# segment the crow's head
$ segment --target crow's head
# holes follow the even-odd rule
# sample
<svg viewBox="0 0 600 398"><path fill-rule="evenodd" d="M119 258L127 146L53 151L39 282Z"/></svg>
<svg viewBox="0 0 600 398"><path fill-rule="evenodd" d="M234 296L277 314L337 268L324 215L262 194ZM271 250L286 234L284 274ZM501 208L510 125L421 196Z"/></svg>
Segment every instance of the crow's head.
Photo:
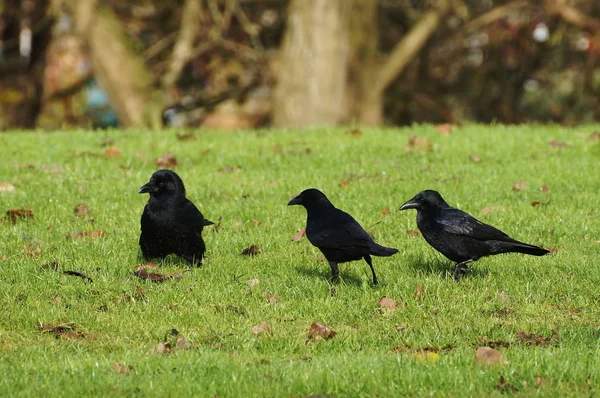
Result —
<svg viewBox="0 0 600 398"><path fill-rule="evenodd" d="M148 183L147 183L140 188L139 193L149 193L151 197L173 196L178 195L185 196L185 187L180 177L174 172L170 170L163 169L155 172L151 177Z"/></svg>
<svg viewBox="0 0 600 398"><path fill-rule="evenodd" d="M311 188L303 191L298 195L292 199L288 202L288 206L295 205L301 205L307 208L320 205L318 204L331 205L325 194L318 190L319 189Z"/></svg>
<svg viewBox="0 0 600 398"><path fill-rule="evenodd" d="M448 205L437 191L431 190L424 190L416 195L411 199L404 203L400 208L400 210L413 209L421 210L423 209L440 207L448 207Z"/></svg>

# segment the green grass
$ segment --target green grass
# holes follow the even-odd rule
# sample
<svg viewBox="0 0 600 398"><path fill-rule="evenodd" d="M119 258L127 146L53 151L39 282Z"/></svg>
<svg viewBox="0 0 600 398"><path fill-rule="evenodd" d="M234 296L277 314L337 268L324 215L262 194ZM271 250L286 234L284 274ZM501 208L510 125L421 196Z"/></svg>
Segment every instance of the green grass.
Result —
<svg viewBox="0 0 600 398"><path fill-rule="evenodd" d="M366 131L356 136L344 130L217 132L196 131L196 140L178 141L175 132L114 132L1 133L0 181L13 183L16 192L0 193L0 209L32 208L34 219L0 223L0 396L234 396L299 397L315 394L331 396L499 396L506 393L524 396L600 396L600 177L600 143L587 138L596 127L523 126L515 127L468 125L443 136L431 126ZM154 160L168 151L175 155L190 197L210 220L221 221L221 227L204 230L208 251L204 266L184 273L182 278L155 285L132 276L138 260L139 217L147 197L136 192L156 168ZM550 257L506 255L479 260L470 276L456 284L450 277L451 264L427 245L423 239L406 232L416 228L414 212L398 212L399 205L424 188L438 189L451 203L525 241L557 249ZM305 239L292 243L291 238L305 222L305 210L285 205L300 190L313 186L323 189L335 205L354 215L382 244L398 247L397 256L373 259L381 284L372 288L367 264L358 262L341 265L342 282L333 288L328 282L329 267L317 250ZM155 353L155 347L173 327L191 342L191 348L167 354ZM495 343L507 359L505 365L485 366L475 362L476 347ZM39 331L39 323L75 323L82 336L58 337ZM330 341L307 342L308 327L317 320L338 332ZM42 267L55 260L62 270L79 270L94 279L92 283ZM385 296L395 299L399 306L393 313L381 313L377 301ZM547 337L546 345L527 344L518 337L519 331ZM427 138L433 147L406 149L411 134ZM160 272L175 272L187 269L177 258L168 258ZM103 230L104 238L67 239L73 232ZM265 320L273 327L271 335L253 336L251 327ZM83 202L91 209L88 218L75 217L72 209ZM109 141L121 150L121 156L107 159L104 146ZM255 257L241 256L240 251L253 243L263 251ZM115 362L132 368L126 375L113 370ZM527 181L526 189L513 191L515 181ZM437 355L418 355L423 349L441 349ZM260 283L251 289L247 282L256 277ZM274 305L266 299L270 294L279 297ZM563 149L548 142L568 144Z"/></svg>

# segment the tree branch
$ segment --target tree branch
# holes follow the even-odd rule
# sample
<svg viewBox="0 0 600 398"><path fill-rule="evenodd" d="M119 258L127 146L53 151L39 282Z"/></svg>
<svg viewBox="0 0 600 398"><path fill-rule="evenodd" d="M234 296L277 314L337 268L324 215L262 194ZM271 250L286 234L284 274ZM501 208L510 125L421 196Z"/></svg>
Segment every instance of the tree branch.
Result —
<svg viewBox="0 0 600 398"><path fill-rule="evenodd" d="M440 0L438 7L428 11L423 15L415 25L403 38L395 47L384 63L379 69L373 89L376 92L383 92L403 71L409 63L424 45L428 39L435 31L438 27L442 18L448 11L450 7L446 0Z"/></svg>
<svg viewBox="0 0 600 398"><path fill-rule="evenodd" d="M181 72L185 66L194 56L194 43L200 29L202 16L202 11L201 0L186 0L183 7L181 24L177 39L174 47L169 66L162 80L162 86L167 89L173 86L179 78Z"/></svg>
<svg viewBox="0 0 600 398"><path fill-rule="evenodd" d="M577 26L583 29L587 29L593 31L600 31L600 20L594 18L584 14L576 8L569 5L563 0L555 0L553 1L546 1L546 7L549 11L551 13L559 15L562 19L569 23Z"/></svg>

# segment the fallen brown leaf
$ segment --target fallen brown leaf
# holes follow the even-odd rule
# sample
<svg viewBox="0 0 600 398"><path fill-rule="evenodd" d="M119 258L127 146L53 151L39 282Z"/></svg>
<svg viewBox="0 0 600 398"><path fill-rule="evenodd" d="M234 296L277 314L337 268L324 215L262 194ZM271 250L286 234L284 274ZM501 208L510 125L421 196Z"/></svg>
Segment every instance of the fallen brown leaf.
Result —
<svg viewBox="0 0 600 398"><path fill-rule="evenodd" d="M553 331L550 336L538 335L538 334L523 332L525 331L519 331L516 336L518 340L522 343L526 345L533 346L546 346L551 344L555 342L556 337Z"/></svg>
<svg viewBox="0 0 600 398"><path fill-rule="evenodd" d="M484 215L488 215L494 212L495 208L491 206L485 206L481 211L482 214Z"/></svg>
<svg viewBox="0 0 600 398"><path fill-rule="evenodd" d="M42 332L51 334L58 338L68 338L66 339L82 338L86 335L82 332L77 330L76 324L72 322L68 322L66 323L55 324L43 323L39 324L38 329Z"/></svg>
<svg viewBox="0 0 600 398"><path fill-rule="evenodd" d="M180 132L176 133L176 136L177 140L182 141L186 141L195 140L196 138L195 134L193 132L189 131L185 132Z"/></svg>
<svg viewBox="0 0 600 398"><path fill-rule="evenodd" d="M545 184L541 186L540 189L541 192L546 193L550 191L549 187L547 187L549 186Z"/></svg>
<svg viewBox="0 0 600 398"><path fill-rule="evenodd" d="M480 163L481 161L481 160L480 156L475 154L471 154L469 157L470 160L474 163Z"/></svg>
<svg viewBox="0 0 600 398"><path fill-rule="evenodd" d="M426 290L424 286L421 284L417 284L415 288L415 295L414 293L415 299L419 300L423 298L425 294Z"/></svg>
<svg viewBox="0 0 600 398"><path fill-rule="evenodd" d="M93 239L97 239L105 236L105 232L101 230L92 230L90 231L80 231L71 233L66 237L73 239L73 240L78 239L88 238Z"/></svg>
<svg viewBox="0 0 600 398"><path fill-rule="evenodd" d="M88 206L84 203L78 203L74 208L74 214L77 216L82 218L87 216L88 215L89 215L90 210Z"/></svg>
<svg viewBox="0 0 600 398"><path fill-rule="evenodd" d="M386 216L390 214L390 210L389 207L386 207L381 210L381 215L385 217Z"/></svg>
<svg viewBox="0 0 600 398"><path fill-rule="evenodd" d="M252 334L256 336L271 334L272 330L272 329L269 323L265 321L263 321L258 324L253 326L251 329Z"/></svg>
<svg viewBox="0 0 600 398"><path fill-rule="evenodd" d="M279 296L273 293L266 293L265 296L265 298L269 304L274 305L278 303L279 303L280 299Z"/></svg>
<svg viewBox="0 0 600 398"><path fill-rule="evenodd" d="M6 216L9 221L13 224L14 224L19 220L33 218L33 212L31 209L19 208L13 208L15 209L10 209L6 211Z"/></svg>
<svg viewBox="0 0 600 398"><path fill-rule="evenodd" d="M300 241L305 235L305 228L302 228L298 229L297 233L292 237L292 241Z"/></svg>
<svg viewBox="0 0 600 398"><path fill-rule="evenodd" d="M258 245L254 244L252 244L252 245L242 250L241 254L243 255L250 256L254 256L258 255L261 251Z"/></svg>
<svg viewBox="0 0 600 398"><path fill-rule="evenodd" d="M411 136L409 139L406 147L408 151L413 151L428 152L432 151L433 147L432 142L428 139L424 137L415 136Z"/></svg>
<svg viewBox="0 0 600 398"><path fill-rule="evenodd" d="M253 278L247 281L248 288L252 289L256 287L260 284L260 282L258 278Z"/></svg>
<svg viewBox="0 0 600 398"><path fill-rule="evenodd" d="M447 123L442 123L444 124L439 124L435 126L436 131L440 134L445 136L449 136L451 134L455 127L454 125Z"/></svg>
<svg viewBox="0 0 600 398"><path fill-rule="evenodd" d="M555 139L553 139L548 142L548 143L551 147L560 149L565 148L569 146L570 145L562 141Z"/></svg>
<svg viewBox="0 0 600 398"><path fill-rule="evenodd" d="M408 236L413 237L420 237L421 235L420 231L417 229L408 229L406 232Z"/></svg>
<svg viewBox="0 0 600 398"><path fill-rule="evenodd" d="M192 348L191 342L176 329L174 328L167 333L162 341L158 343L154 350L157 353L164 354L168 354L176 350L186 350Z"/></svg>
<svg viewBox="0 0 600 398"><path fill-rule="evenodd" d="M218 171L225 174L228 174L239 171L241 170L241 166L237 165L232 166L228 165L221 167Z"/></svg>
<svg viewBox="0 0 600 398"><path fill-rule="evenodd" d="M150 264L146 264L138 266L134 272L134 275L141 279L148 280L157 283L161 283L171 279L177 279L181 278L181 273L164 274L148 271L157 267L152 263L148 263Z"/></svg>
<svg viewBox="0 0 600 398"><path fill-rule="evenodd" d="M327 326L317 322L313 322L308 331L308 340L327 340L333 338L336 334L336 332Z"/></svg>
<svg viewBox="0 0 600 398"><path fill-rule="evenodd" d="M36 242L32 242L34 243L29 243L25 245L23 250L26 255L33 258L38 257L41 255L42 251L41 245Z"/></svg>
<svg viewBox="0 0 600 398"><path fill-rule="evenodd" d="M393 312L396 310L397 306L396 302L394 299L387 297L382 297L379 301L379 305L380 309L384 312Z"/></svg>
<svg viewBox="0 0 600 398"><path fill-rule="evenodd" d="M504 364L506 361L504 356L501 352L490 347L479 347L476 351L475 355L475 359L477 363L485 365L489 365Z"/></svg>
<svg viewBox="0 0 600 398"><path fill-rule="evenodd" d="M554 254L558 252L559 252L559 248L555 247L547 247L546 249L552 254Z"/></svg>
<svg viewBox="0 0 600 398"><path fill-rule="evenodd" d="M357 128L350 129L347 133L354 137L358 138L359 137L363 135L363 133L361 129Z"/></svg>
<svg viewBox="0 0 600 398"><path fill-rule="evenodd" d="M537 386L541 386L544 382L543 378L539 375L535 377L535 385Z"/></svg>
<svg viewBox="0 0 600 398"><path fill-rule="evenodd" d="M528 184L526 181L520 180L522 181L518 181L513 184L512 189L515 192L517 192L525 190L528 188Z"/></svg>
<svg viewBox="0 0 600 398"><path fill-rule="evenodd" d="M113 158L121 156L121 151L118 147L114 146L109 146L105 149L104 153L105 157L109 158Z"/></svg>
<svg viewBox="0 0 600 398"><path fill-rule="evenodd" d="M173 154L169 153L165 153L165 154L159 157L155 160L155 164L160 168L166 168L168 169L173 168L177 166L177 160L175 156Z"/></svg>
<svg viewBox="0 0 600 398"><path fill-rule="evenodd" d="M495 387L497 390L503 393L513 393L518 391L518 388L514 385L508 382L505 377L501 375L498 382Z"/></svg>
<svg viewBox="0 0 600 398"><path fill-rule="evenodd" d="M0 181L0 193L8 193L13 192L16 190L14 185L8 182L4 182Z"/></svg>
<svg viewBox="0 0 600 398"><path fill-rule="evenodd" d="M340 181L339 185L341 188L345 188L349 186L349 181L348 179L344 179Z"/></svg>
<svg viewBox="0 0 600 398"><path fill-rule="evenodd" d="M124 363L120 362L116 362L112 364L112 368L116 373L125 375L129 373L133 370L133 367Z"/></svg>

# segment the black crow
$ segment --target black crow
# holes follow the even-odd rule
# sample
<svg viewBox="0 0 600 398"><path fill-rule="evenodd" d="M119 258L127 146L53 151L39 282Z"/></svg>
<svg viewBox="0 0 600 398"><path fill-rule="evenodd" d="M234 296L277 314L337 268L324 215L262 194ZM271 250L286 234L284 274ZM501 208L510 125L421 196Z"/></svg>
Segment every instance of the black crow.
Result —
<svg viewBox="0 0 600 398"><path fill-rule="evenodd" d="M335 282L339 277L338 263L364 259L371 269L374 286L378 283L370 255L381 256L390 256L396 253L398 249L385 247L376 243L354 218L345 212L334 207L324 194L316 189L306 189L290 201L287 205L303 205L307 211L306 236L313 245L320 249L328 261L331 268L331 277Z"/></svg>
<svg viewBox="0 0 600 398"><path fill-rule="evenodd" d="M205 244L201 235L203 228L214 223L205 218L190 200L185 197L185 188L182 180L176 173L170 170L158 170L151 176L150 181L140 188L139 193L149 193L150 197L144 209L141 219L141 233L139 242L143 256L147 260L154 258L163 258L170 254L175 254L183 258L192 264L201 264L205 249Z"/></svg>
<svg viewBox="0 0 600 398"><path fill-rule="evenodd" d="M546 249L514 240L502 231L481 222L465 212L449 206L438 192L431 190L426 190L419 193L401 206L400 210L417 209L417 225L426 241L445 256L456 263L454 278L458 279L468 271L468 264L486 256L504 253L515 252L539 256L549 253Z"/></svg>

